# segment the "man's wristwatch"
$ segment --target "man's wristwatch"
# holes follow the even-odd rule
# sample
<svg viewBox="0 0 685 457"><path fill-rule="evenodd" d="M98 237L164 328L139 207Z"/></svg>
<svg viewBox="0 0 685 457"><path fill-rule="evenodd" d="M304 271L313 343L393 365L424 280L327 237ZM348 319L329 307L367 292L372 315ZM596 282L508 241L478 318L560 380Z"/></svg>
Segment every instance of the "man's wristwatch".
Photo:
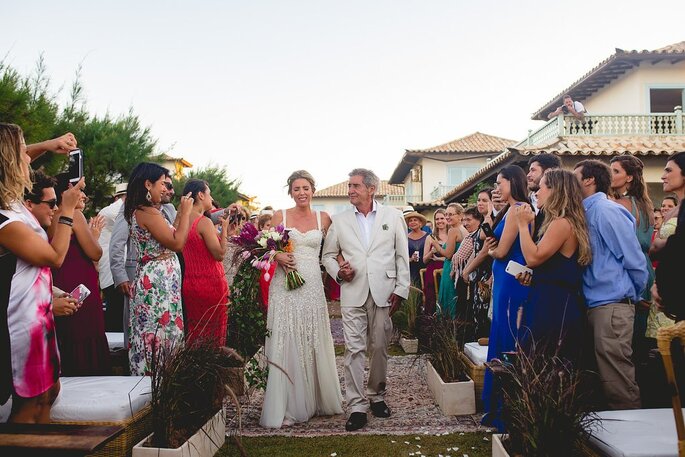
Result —
<svg viewBox="0 0 685 457"><path fill-rule="evenodd" d="M344 281L343 280L339 275L339 271L336 275L335 279L338 284L340 284Z"/></svg>

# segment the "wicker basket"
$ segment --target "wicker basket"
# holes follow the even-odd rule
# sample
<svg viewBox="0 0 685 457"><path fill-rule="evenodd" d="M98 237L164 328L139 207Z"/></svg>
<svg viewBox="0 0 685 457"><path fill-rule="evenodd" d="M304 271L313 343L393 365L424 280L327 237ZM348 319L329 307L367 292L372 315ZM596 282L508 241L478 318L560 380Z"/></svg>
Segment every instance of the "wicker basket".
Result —
<svg viewBox="0 0 685 457"><path fill-rule="evenodd" d="M477 365L462 352L459 355L466 368L468 374L474 382L476 398L477 404L481 401L484 383L484 378L486 369L485 365Z"/></svg>
<svg viewBox="0 0 685 457"><path fill-rule="evenodd" d="M152 432L152 423L151 406L149 405L139 411L132 417L124 421L112 422L107 422L85 421L80 422L72 421L54 421L54 423L64 424L87 425L97 426L110 425L123 426L125 431L117 437L91 456L96 457L116 457L125 456L130 457L132 452L132 447Z"/></svg>

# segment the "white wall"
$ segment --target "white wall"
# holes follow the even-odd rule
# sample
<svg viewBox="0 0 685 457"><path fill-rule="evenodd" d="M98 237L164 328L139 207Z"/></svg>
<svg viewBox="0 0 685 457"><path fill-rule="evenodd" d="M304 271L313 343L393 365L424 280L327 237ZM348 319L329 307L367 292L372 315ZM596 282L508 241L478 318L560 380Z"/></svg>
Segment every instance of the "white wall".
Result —
<svg viewBox="0 0 685 457"><path fill-rule="evenodd" d="M346 197L318 197L312 199L312 209L319 211L324 211L330 214L336 214L350 208L349 198L345 196Z"/></svg>
<svg viewBox="0 0 685 457"><path fill-rule="evenodd" d="M685 86L685 61L675 64L671 64L666 55L664 61L653 65L649 62L642 62L640 66L626 73L587 99L583 103L590 114L637 114L649 112L649 88L665 88L669 86Z"/></svg>
<svg viewBox="0 0 685 457"><path fill-rule="evenodd" d="M453 166L473 167L480 168L487 163L487 157L480 157L466 160L456 160L448 162L424 158L419 161L423 166L423 201L430 201L432 192L439 184L448 185L448 167Z"/></svg>

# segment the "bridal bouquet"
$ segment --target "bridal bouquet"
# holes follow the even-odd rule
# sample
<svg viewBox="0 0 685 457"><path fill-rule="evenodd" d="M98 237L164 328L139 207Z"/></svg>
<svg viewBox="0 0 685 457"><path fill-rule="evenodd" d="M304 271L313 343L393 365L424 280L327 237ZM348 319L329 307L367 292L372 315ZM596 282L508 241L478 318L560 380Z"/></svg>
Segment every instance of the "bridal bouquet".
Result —
<svg viewBox="0 0 685 457"><path fill-rule="evenodd" d="M233 237L231 240L234 245L238 246L239 253L243 260L249 260L253 267L265 271L265 280L269 279L269 271L276 255L280 252L292 252L292 244L289 238L289 234L282 224L267 230L258 231L254 225L245 223L239 235ZM286 269L286 286L287 290L293 290L302 286L306 282L301 274L295 269Z"/></svg>

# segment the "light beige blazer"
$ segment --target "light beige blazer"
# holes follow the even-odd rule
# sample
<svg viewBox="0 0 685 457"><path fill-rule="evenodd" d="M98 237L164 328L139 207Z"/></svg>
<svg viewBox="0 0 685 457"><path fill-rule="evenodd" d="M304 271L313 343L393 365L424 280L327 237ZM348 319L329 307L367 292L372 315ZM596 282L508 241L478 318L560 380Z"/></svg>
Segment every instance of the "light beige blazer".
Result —
<svg viewBox="0 0 685 457"><path fill-rule="evenodd" d="M341 306L359 307L364 304L370 291L376 305L380 307L390 306L388 300L392 292L406 299L408 295L410 282L407 227L401 212L397 209L377 204L376 217L370 235L369 246L365 248L362 232L353 209L334 215L324 243L322 261L328 273L335 279L340 269L336 257L340 251L345 260L349 261L351 266L356 271L352 282L341 282Z"/></svg>

